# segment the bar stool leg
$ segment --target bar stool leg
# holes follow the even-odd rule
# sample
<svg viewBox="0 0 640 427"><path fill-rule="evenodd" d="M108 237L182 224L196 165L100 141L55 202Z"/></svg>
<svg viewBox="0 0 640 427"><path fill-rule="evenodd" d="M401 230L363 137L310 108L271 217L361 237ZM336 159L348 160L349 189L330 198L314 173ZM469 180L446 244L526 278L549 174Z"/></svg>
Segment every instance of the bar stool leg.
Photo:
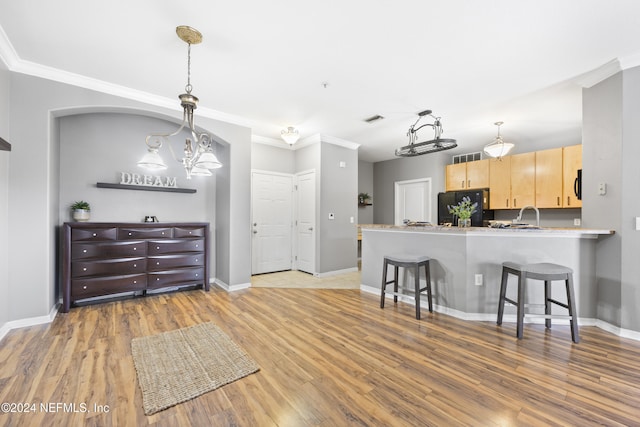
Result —
<svg viewBox="0 0 640 427"><path fill-rule="evenodd" d="M522 273L517 275L518 277L518 284L517 307L517 338L522 340L523 334L524 305L525 299L524 289L525 287L526 277Z"/></svg>
<svg viewBox="0 0 640 427"><path fill-rule="evenodd" d="M385 259L383 263L383 271L382 278L381 291L381 295L380 308L384 308L385 298L385 291L387 283L387 277L388 263L386 259Z"/></svg>
<svg viewBox="0 0 640 427"><path fill-rule="evenodd" d="M572 341L577 344L580 340L579 335L575 303L575 298L573 286L573 279L572 274L569 274L565 282L566 283L567 291L569 315L571 316L570 324L571 328Z"/></svg>
<svg viewBox="0 0 640 427"><path fill-rule="evenodd" d="M425 262L425 276L427 293L428 301L429 312L433 312L432 294L432 290L430 278L430 261Z"/></svg>
<svg viewBox="0 0 640 427"><path fill-rule="evenodd" d="M545 315L549 316L550 314L551 316L551 281L549 280L545 280L544 287L545 309ZM545 319L545 324L546 328L551 328L551 321L550 317Z"/></svg>
<svg viewBox="0 0 640 427"><path fill-rule="evenodd" d="M500 291L500 296L499 301L497 321L497 326L502 324L504 309L506 292L508 277L508 271L503 267L502 273L502 277Z"/></svg>
<svg viewBox="0 0 640 427"><path fill-rule="evenodd" d="M416 315L416 319L420 320L421 316L420 315L420 279L419 266L417 263L414 267L414 273L415 299Z"/></svg>
<svg viewBox="0 0 640 427"><path fill-rule="evenodd" d="M399 267L396 265L394 265L394 303L397 303L398 299L398 294L397 296L398 291L399 277Z"/></svg>

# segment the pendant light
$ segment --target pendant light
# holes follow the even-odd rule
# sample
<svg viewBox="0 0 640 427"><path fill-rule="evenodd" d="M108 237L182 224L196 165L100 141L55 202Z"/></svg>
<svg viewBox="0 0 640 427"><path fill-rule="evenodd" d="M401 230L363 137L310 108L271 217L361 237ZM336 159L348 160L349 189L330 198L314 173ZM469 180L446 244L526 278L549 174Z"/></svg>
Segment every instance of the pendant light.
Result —
<svg viewBox="0 0 640 427"><path fill-rule="evenodd" d="M489 156L495 158L500 158L506 155L514 146L514 144L508 142L504 142L500 134L500 126L504 123L500 121L494 123L498 128L498 133L494 141L484 147L484 153Z"/></svg>
<svg viewBox="0 0 640 427"><path fill-rule="evenodd" d="M146 138L148 151L137 164L141 167L153 170L167 169L166 165L160 156L159 151L163 144L167 144L174 159L183 164L188 180L192 175L211 176L210 170L222 167L222 165L215 155L212 146L214 142L212 136L205 132L198 132L195 126L193 113L197 106L198 98L191 93L192 87L190 82L191 66L191 45L202 43L202 34L197 30L188 26L177 26L176 32L179 38L188 44L188 69L187 82L184 93L179 96L183 110L183 119L179 128L174 133L151 133ZM195 143L195 149L190 138L185 140L184 151L184 157L180 158L176 156L169 139L181 132L184 128L188 128Z"/></svg>
<svg viewBox="0 0 640 427"><path fill-rule="evenodd" d="M286 130L282 130L281 132L281 136L282 138L287 144L292 145L296 143L298 141L299 137L299 131L293 127L289 126Z"/></svg>

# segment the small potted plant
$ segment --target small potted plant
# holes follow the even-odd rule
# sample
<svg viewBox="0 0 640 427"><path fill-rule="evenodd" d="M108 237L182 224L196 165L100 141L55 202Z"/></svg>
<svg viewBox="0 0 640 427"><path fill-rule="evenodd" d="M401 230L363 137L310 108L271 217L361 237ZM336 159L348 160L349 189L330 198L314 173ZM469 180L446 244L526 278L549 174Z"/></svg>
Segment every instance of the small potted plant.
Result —
<svg viewBox="0 0 640 427"><path fill-rule="evenodd" d="M364 192L358 195L358 202L360 206L364 206L367 205L367 201L371 198L369 194Z"/></svg>
<svg viewBox="0 0 640 427"><path fill-rule="evenodd" d="M453 206L449 205L447 207L450 213L454 214L458 219L458 227L471 227L471 215L477 211L478 202L472 203L469 197L465 196L458 204Z"/></svg>
<svg viewBox="0 0 640 427"><path fill-rule="evenodd" d="M88 202L80 200L82 201L77 201L72 204L71 208L73 212L73 220L82 222L90 220L90 205Z"/></svg>

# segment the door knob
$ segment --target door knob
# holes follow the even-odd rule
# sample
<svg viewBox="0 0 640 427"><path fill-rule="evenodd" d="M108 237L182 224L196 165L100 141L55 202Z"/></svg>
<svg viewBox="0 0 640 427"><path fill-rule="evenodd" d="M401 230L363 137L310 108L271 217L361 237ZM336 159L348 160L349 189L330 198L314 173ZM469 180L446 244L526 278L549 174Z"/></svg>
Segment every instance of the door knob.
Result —
<svg viewBox="0 0 640 427"><path fill-rule="evenodd" d="M309 231L313 231L313 227L309 227L308 229Z"/></svg>
<svg viewBox="0 0 640 427"><path fill-rule="evenodd" d="M253 230L253 234L257 234L257 230Z"/></svg>

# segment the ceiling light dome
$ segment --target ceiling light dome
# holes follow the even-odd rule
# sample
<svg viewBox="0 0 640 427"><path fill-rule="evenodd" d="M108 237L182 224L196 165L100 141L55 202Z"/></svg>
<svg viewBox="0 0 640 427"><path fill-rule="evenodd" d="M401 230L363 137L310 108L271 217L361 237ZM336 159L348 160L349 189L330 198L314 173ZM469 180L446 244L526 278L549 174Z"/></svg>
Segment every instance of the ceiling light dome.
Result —
<svg viewBox="0 0 640 427"><path fill-rule="evenodd" d="M495 158L500 158L504 156L514 147L514 143L505 142L502 138L500 134L500 126L504 123L500 121L494 123L498 128L498 133L494 141L484 147L484 153L489 156Z"/></svg>
<svg viewBox="0 0 640 427"><path fill-rule="evenodd" d="M291 145L295 144L298 140L300 136L298 130L291 126L289 126L286 130L282 130L281 132L281 136L284 141L290 145Z"/></svg>

